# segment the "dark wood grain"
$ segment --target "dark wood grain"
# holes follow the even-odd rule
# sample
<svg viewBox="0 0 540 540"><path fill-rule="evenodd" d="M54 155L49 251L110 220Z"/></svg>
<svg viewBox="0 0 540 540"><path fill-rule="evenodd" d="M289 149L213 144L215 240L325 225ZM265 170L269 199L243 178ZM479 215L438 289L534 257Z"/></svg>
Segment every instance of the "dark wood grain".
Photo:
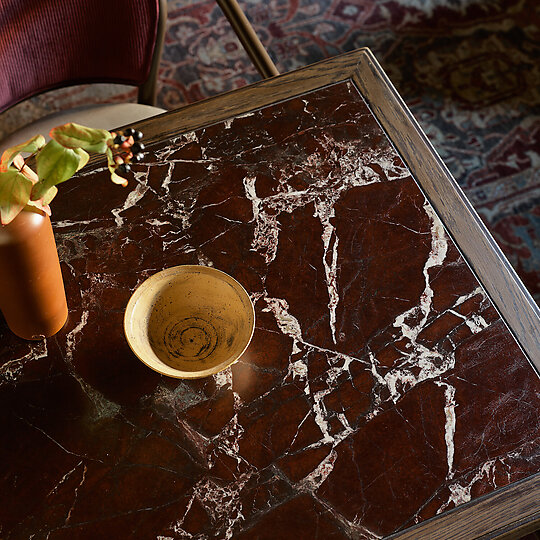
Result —
<svg viewBox="0 0 540 540"><path fill-rule="evenodd" d="M367 48L342 55L266 80L245 87L194 103L144 121L137 123L148 141L163 141L181 132L187 132L265 107L270 104L295 97L325 86L351 79L355 72L361 54L366 54Z"/></svg>
<svg viewBox="0 0 540 540"><path fill-rule="evenodd" d="M432 540L517 540L528 533L537 530L540 525L540 473L527 479L516 483L478 500L473 503L464 505L403 532L390 536L388 540L412 540L428 538Z"/></svg>

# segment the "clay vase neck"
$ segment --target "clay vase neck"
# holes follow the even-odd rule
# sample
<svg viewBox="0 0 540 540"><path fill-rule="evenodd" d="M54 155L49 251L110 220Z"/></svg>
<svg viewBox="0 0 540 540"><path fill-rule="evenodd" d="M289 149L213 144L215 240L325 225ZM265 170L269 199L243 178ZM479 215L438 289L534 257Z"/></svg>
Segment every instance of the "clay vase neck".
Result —
<svg viewBox="0 0 540 540"><path fill-rule="evenodd" d="M26 208L10 223L0 227L0 308L10 329L17 335L25 339L40 339L51 336L60 330L65 323L68 313L63 281L55 242L50 220L46 214L36 209Z"/></svg>

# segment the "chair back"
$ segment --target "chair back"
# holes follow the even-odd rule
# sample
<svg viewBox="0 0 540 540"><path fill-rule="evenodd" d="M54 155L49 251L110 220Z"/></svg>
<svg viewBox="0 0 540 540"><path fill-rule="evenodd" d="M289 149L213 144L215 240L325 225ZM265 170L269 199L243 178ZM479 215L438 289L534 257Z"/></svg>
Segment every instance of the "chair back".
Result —
<svg viewBox="0 0 540 540"><path fill-rule="evenodd" d="M166 15L166 0L0 0L0 112L28 98L46 91L70 85L93 83L117 83L139 86L139 102L155 105L155 83L163 39Z"/></svg>

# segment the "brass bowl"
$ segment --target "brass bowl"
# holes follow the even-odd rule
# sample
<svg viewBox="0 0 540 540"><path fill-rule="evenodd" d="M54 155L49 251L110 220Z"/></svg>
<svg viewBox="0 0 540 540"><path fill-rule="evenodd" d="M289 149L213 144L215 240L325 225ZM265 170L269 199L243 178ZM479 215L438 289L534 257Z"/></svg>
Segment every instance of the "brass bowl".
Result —
<svg viewBox="0 0 540 540"><path fill-rule="evenodd" d="M135 290L127 305L124 318L124 330L129 345L138 358L150 368L164 375L186 379L199 378L218 373L236 361L249 345L254 331L255 317L253 305L245 289L234 279L225 273L210 267L190 265L169 268L157 273L146 280Z"/></svg>

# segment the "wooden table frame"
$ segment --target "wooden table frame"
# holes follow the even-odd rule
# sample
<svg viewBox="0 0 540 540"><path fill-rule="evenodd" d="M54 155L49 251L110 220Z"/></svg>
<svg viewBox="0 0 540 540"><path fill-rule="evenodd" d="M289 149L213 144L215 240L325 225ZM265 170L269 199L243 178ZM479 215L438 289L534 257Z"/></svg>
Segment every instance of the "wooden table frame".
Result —
<svg viewBox="0 0 540 540"><path fill-rule="evenodd" d="M443 222L445 227L524 352L536 369L540 371L540 310L522 283L473 208L370 51L361 49L219 96L218 107L214 97L168 113L167 122L160 116L139 123L137 127L143 131L148 144L200 128L333 84L350 81L355 85ZM462 505L389 538L396 539L458 539L517 538L540 527L540 473Z"/></svg>

